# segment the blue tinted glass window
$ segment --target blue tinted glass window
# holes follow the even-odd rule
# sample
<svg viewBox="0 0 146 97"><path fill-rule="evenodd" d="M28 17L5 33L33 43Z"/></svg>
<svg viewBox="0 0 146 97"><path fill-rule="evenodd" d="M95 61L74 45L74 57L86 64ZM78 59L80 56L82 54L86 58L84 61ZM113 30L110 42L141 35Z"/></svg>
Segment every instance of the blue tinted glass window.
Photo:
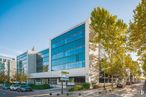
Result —
<svg viewBox="0 0 146 97"><path fill-rule="evenodd" d="M36 71L39 72L47 72L48 71L49 61L49 49L48 49L38 52L37 57L37 65L36 68L37 66Z"/></svg>
<svg viewBox="0 0 146 97"><path fill-rule="evenodd" d="M25 69L27 64L28 64L27 59L27 52L26 52L18 56L17 57L17 73L20 74L24 74Z"/></svg>
<svg viewBox="0 0 146 97"><path fill-rule="evenodd" d="M57 37L52 40L51 41L51 52L52 50L51 54L52 58L51 56L51 70L61 70L77 68L81 68L85 67L85 24L83 24L79 26L61 35Z"/></svg>

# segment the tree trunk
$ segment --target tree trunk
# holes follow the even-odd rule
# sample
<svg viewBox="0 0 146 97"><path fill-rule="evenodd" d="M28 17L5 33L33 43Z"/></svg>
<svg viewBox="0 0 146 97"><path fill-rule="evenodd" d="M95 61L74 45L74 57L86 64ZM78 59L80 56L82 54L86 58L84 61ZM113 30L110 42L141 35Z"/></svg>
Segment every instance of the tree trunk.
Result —
<svg viewBox="0 0 146 97"><path fill-rule="evenodd" d="M99 69L98 74L99 78L98 79L98 84L100 80L101 68L100 56L100 52L101 46L99 41L98 48L98 71Z"/></svg>
<svg viewBox="0 0 146 97"><path fill-rule="evenodd" d="M100 56L101 56L100 53L101 46L99 42L98 49L98 60L99 64L98 62L100 71L99 73L101 72L101 67ZM101 74L99 74L99 75L100 75Z"/></svg>
<svg viewBox="0 0 146 97"><path fill-rule="evenodd" d="M113 79L113 74L111 80L112 84L111 86L113 91L114 88Z"/></svg>

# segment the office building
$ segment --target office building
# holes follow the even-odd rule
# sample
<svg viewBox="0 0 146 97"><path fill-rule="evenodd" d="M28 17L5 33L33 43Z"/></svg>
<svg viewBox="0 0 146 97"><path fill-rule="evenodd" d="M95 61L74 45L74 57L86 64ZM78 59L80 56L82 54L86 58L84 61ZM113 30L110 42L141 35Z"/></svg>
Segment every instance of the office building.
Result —
<svg viewBox="0 0 146 97"><path fill-rule="evenodd" d="M30 73L30 77L29 78L30 82L35 83L43 84L48 83L51 85L58 86L61 84L60 80L61 76L61 72L64 71L70 73L67 75L69 78L68 85L73 85L82 83L87 82L98 83L99 81L99 69L97 65L98 55L98 45L91 44L90 42L89 42L92 37L88 37L90 36L89 21L86 21L58 35L49 40L48 47L48 49L41 51L36 53L36 64L30 64L28 65L33 65L34 69L36 66L36 72L34 72ZM94 48L96 49L91 49Z"/></svg>
<svg viewBox="0 0 146 97"><path fill-rule="evenodd" d="M36 51L33 49L29 51L27 51L17 56L17 74L21 74L19 75L23 74L21 75L26 74L27 74L27 75L31 73L35 73L36 71Z"/></svg>
<svg viewBox="0 0 146 97"><path fill-rule="evenodd" d="M37 59L36 68L36 72L48 72L49 60L49 49L44 49L46 50L43 50L37 53Z"/></svg>

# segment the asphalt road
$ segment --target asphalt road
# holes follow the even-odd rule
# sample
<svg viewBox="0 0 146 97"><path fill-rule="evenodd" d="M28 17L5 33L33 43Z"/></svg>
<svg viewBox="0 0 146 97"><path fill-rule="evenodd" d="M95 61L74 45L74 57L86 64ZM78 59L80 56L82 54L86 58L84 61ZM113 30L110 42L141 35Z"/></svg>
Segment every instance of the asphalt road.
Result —
<svg viewBox="0 0 146 97"><path fill-rule="evenodd" d="M16 97L20 95L18 92L6 90L0 89L0 97Z"/></svg>
<svg viewBox="0 0 146 97"><path fill-rule="evenodd" d="M75 96L67 96L65 95L61 96L57 96L57 93L60 93L60 90L55 90L54 93L51 91L50 92L54 94L51 96L49 96L49 90L36 90L32 92L21 92L6 90L4 90L0 88L0 97L77 97Z"/></svg>

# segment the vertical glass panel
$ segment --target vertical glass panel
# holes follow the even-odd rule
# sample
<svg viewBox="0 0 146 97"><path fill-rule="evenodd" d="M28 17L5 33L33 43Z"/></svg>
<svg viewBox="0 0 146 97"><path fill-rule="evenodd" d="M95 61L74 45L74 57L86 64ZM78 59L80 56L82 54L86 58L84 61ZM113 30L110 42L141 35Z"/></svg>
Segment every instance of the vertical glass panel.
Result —
<svg viewBox="0 0 146 97"><path fill-rule="evenodd" d="M45 50L38 52L37 57L37 65L36 68L37 66L36 71L39 72L47 72L48 71L49 61L49 49L45 49Z"/></svg>

